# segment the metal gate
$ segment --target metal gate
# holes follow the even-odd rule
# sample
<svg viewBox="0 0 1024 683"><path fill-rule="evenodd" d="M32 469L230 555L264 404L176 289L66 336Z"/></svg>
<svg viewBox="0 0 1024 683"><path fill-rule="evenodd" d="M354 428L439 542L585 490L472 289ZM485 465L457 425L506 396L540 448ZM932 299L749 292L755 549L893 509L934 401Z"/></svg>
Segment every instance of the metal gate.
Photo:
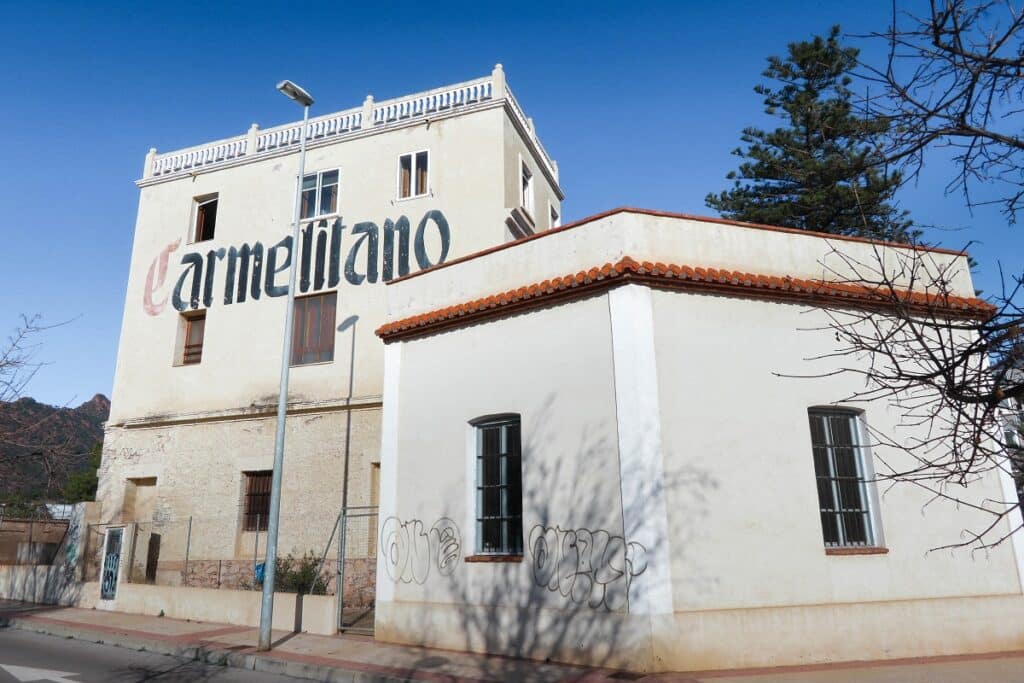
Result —
<svg viewBox="0 0 1024 683"><path fill-rule="evenodd" d="M117 585L123 534L123 528L107 529L101 584L101 599L110 600L115 598Z"/></svg>
<svg viewBox="0 0 1024 683"><path fill-rule="evenodd" d="M378 514L378 506L356 506L344 509L339 518L340 525L336 582L337 604L337 622L339 631L372 634L374 629L374 613L375 603Z"/></svg>

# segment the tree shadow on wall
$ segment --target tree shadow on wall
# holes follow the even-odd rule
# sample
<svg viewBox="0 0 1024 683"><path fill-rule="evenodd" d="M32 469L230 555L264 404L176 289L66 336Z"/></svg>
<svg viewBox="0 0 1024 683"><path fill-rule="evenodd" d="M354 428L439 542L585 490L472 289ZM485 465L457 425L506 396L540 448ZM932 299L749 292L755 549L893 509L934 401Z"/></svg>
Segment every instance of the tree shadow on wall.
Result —
<svg viewBox="0 0 1024 683"><path fill-rule="evenodd" d="M553 680L557 672L545 662L572 662L591 667L638 668L638 659L650 660L650 621L629 610L655 572L652 563L668 561L666 538L641 543L635 539L651 497L664 496L670 519L672 567L686 569L686 577L672 575L672 587L687 586L687 590L705 590L715 579L700 574L699 564L686 553L687 541L697 536L707 513L707 495L718 485L707 473L688 467L666 470L662 487L653 482L631 500L625 498L620 484L618 447L614 428L595 424L582 428L573 450L552 451L557 428L548 415L554 398L548 398L526 426L531 432L522 434L523 508L523 554L520 562L465 562L475 549L464 546L449 575L432 575L424 582L427 602L436 602L440 615L447 612L445 603L455 604L454 617L444 617L430 626L456 629L461 642L446 641L446 645L474 652L496 653L509 656L481 658L484 677L528 682ZM451 660L434 654L416 663L409 673L422 669L444 674ZM460 540L470 544L475 534L463 533ZM389 540L382 534L382 552Z"/></svg>

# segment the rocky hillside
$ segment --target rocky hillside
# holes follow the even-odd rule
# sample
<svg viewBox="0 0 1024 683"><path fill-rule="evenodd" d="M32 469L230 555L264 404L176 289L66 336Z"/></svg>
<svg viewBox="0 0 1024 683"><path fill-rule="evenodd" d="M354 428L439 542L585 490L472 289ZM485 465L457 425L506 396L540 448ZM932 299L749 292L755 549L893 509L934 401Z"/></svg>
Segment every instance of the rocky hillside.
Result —
<svg viewBox="0 0 1024 683"><path fill-rule="evenodd" d="M55 497L64 486L68 474L88 469L88 451L103 435L102 425L109 415L110 403L108 398L98 393L91 399L74 408L63 408L40 403L30 398L24 398L11 402L0 402L0 496Z"/></svg>

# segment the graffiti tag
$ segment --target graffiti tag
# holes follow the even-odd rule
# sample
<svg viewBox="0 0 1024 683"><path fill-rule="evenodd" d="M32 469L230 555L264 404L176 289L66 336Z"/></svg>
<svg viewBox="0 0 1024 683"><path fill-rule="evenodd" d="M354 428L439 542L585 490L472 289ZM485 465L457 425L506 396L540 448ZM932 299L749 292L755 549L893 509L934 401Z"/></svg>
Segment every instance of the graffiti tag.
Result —
<svg viewBox="0 0 1024 683"><path fill-rule="evenodd" d="M428 530L420 519L402 520L395 517L388 517L381 526L381 545L385 570L393 582L424 584L434 569L442 576L450 576L454 571L461 557L462 538L458 525L451 518L441 517Z"/></svg>
<svg viewBox="0 0 1024 683"><path fill-rule="evenodd" d="M643 574L647 567L646 548L637 542L627 542L624 537L613 535L604 530L568 529L538 525L530 531L529 542L532 574L537 585L558 593L577 604L612 611L627 607L630 586L634 578Z"/></svg>

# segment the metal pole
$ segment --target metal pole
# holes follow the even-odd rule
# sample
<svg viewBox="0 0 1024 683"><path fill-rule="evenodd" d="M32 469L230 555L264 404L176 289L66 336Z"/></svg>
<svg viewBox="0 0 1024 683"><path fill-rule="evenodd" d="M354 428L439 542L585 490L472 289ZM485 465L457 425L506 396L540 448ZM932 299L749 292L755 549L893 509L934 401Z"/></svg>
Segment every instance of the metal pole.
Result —
<svg viewBox="0 0 1024 683"><path fill-rule="evenodd" d="M255 589L256 581L256 571L258 563L259 532L260 524L260 514L257 512L256 521L256 529L254 541L254 562L253 566L254 574L253 589Z"/></svg>
<svg viewBox="0 0 1024 683"><path fill-rule="evenodd" d="M344 508L340 517L339 548L339 553L338 582L336 589L337 599L337 612L339 629L344 627L344 579L345 575L344 562L347 531L347 515Z"/></svg>
<svg viewBox="0 0 1024 683"><path fill-rule="evenodd" d="M309 107L306 103L300 137L299 166L296 187L288 288L277 414L274 458L270 499L261 610L258 649L265 652L271 648L271 631L273 608L275 573L280 509L280 504L290 360L292 349L292 335L300 227L301 192L304 173Z"/></svg>
<svg viewBox="0 0 1024 683"><path fill-rule="evenodd" d="M316 581L319 577L321 573L331 544L332 544L334 536L341 521L342 513L339 511L339 515L329 537L329 539L321 559L318 565L316 573L310 587L308 595L312 595L316 585Z"/></svg>
<svg viewBox="0 0 1024 683"><path fill-rule="evenodd" d="M192 516L190 516L188 522L186 546L184 563L183 584L187 586L188 584L188 569L192 523Z"/></svg>
<svg viewBox="0 0 1024 683"><path fill-rule="evenodd" d="M138 534L138 522L133 522L132 527L132 542L129 554L128 572L127 579L127 583L131 583L136 551Z"/></svg>

